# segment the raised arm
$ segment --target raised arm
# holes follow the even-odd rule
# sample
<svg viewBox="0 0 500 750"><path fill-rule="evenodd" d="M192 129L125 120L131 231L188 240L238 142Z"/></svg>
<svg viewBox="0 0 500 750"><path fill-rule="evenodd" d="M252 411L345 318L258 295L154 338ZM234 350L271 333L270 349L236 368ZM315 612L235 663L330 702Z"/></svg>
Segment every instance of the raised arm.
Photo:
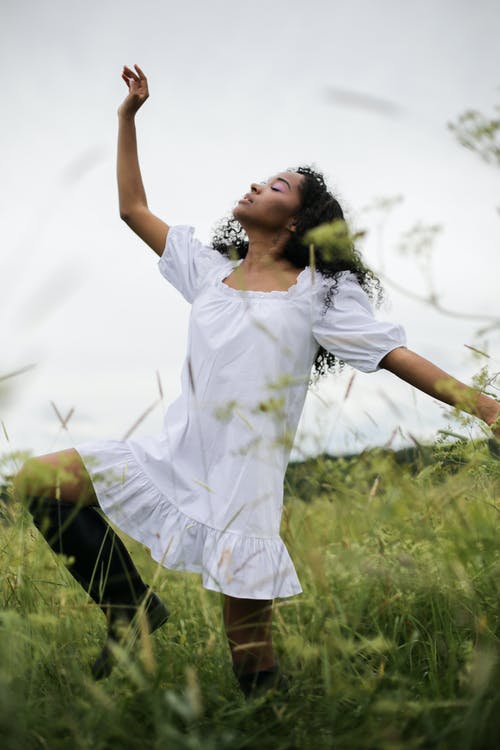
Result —
<svg viewBox="0 0 500 750"><path fill-rule="evenodd" d="M386 369L420 390L437 399L452 406L456 406L469 413L480 418L491 427L496 437L500 439L500 403L457 380L429 361L407 348L399 347L390 352L381 360L380 367Z"/></svg>
<svg viewBox="0 0 500 750"><path fill-rule="evenodd" d="M119 127L118 132L117 165L117 173L120 215L130 228L161 257L166 243L169 226L149 210L140 170L137 148L135 121L135 114L149 96L147 79L139 67L135 65L136 73L124 65L122 77L129 89L128 94L118 110Z"/></svg>

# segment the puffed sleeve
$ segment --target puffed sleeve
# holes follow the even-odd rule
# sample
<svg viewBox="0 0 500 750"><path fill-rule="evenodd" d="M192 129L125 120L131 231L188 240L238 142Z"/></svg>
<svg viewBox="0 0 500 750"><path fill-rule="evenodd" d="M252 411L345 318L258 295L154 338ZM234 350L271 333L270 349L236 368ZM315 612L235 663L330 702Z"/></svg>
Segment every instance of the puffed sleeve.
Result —
<svg viewBox="0 0 500 750"><path fill-rule="evenodd" d="M228 258L213 248L203 245L194 235L194 227L186 225L176 225L170 227L167 236L166 245L158 263L160 272L184 297L188 302L192 303L206 275L213 267L227 264Z"/></svg>
<svg viewBox="0 0 500 750"><path fill-rule="evenodd" d="M316 341L329 352L360 371L368 373L379 369L379 364L383 357L394 349L406 345L406 336L404 328L400 325L375 319L369 297L359 284L355 275L350 272L345 272L338 278L338 285L331 295L332 306L324 309L324 298L328 288L328 281L325 276L317 286L314 296L313 325L313 335Z"/></svg>

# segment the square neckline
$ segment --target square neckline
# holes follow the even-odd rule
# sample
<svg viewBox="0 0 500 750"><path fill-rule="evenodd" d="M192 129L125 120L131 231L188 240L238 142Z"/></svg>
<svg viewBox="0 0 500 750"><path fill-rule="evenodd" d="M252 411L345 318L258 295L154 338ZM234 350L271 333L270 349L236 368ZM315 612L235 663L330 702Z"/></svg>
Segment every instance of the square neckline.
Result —
<svg viewBox="0 0 500 750"><path fill-rule="evenodd" d="M238 267L243 262L243 258L236 261L229 260L229 264L224 266L222 274L217 276L218 287L223 289L227 293L239 297L244 297L279 298L281 299L293 296L299 288L306 275L306 271L310 269L310 265L303 268L297 276L295 283L290 286L287 290L269 290L271 291L236 289L225 283L225 279L229 277L234 269Z"/></svg>

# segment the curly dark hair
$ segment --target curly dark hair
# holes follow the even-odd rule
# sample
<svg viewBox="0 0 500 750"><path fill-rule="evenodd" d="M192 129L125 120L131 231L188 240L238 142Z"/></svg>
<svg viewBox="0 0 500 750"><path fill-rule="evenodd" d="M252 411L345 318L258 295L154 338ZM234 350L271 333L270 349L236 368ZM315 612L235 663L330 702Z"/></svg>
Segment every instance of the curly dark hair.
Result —
<svg viewBox="0 0 500 750"><path fill-rule="evenodd" d="M310 243L308 239L308 232L322 225L338 222L345 226L345 217L340 204L328 189L322 174L308 166L301 166L295 169L286 170L305 176L300 184L301 206L297 215L296 230L283 250L284 257L297 267L303 269L310 264ZM361 286L372 301L379 305L383 297L383 292L379 278L365 265L348 232L344 232L340 245L341 252L335 252L335 247L322 246L318 241L314 243L314 267L325 277L333 279L333 283L328 286L324 301L324 310L332 305L332 297L337 287L339 274L348 270L355 274ZM212 247L228 257L244 258L248 251L248 239L242 225L231 215L223 219L216 225L212 238ZM326 373L343 367L345 363L320 346L313 364L310 383L315 382Z"/></svg>

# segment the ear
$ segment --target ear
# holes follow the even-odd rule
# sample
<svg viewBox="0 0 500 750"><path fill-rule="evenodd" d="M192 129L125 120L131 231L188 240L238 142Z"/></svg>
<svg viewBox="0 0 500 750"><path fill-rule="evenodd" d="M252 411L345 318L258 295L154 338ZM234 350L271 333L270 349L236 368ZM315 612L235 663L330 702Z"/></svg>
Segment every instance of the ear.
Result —
<svg viewBox="0 0 500 750"><path fill-rule="evenodd" d="M293 233L296 231L297 224L297 220L295 217L291 217L287 223L285 228L289 231Z"/></svg>

